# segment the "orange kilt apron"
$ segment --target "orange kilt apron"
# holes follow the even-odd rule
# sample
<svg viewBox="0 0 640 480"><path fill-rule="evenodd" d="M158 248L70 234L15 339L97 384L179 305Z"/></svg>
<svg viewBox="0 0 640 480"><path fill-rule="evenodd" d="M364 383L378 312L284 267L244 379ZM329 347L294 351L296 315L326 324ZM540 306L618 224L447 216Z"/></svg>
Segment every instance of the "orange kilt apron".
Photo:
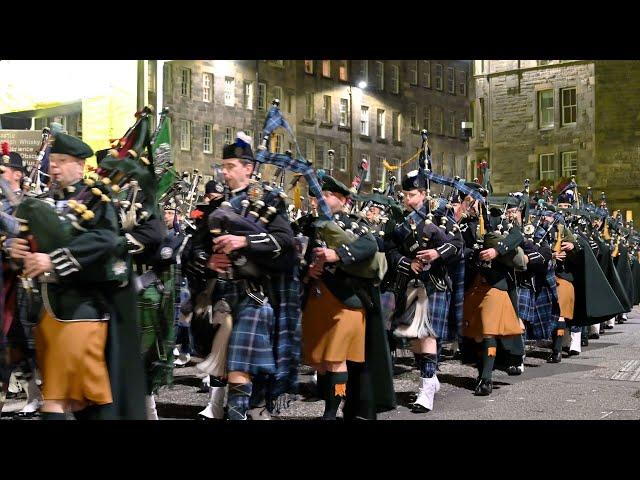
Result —
<svg viewBox="0 0 640 480"><path fill-rule="evenodd" d="M558 297L558 301L560 309L560 316L564 317L566 321L573 319L574 312L575 294L574 287L572 283L556 276L556 281Z"/></svg>
<svg viewBox="0 0 640 480"><path fill-rule="evenodd" d="M464 319L463 336L474 338L485 336L501 336L520 335L523 331L522 325L517 315L507 291L492 288L479 273L470 288L466 293L464 299Z"/></svg>
<svg viewBox="0 0 640 480"><path fill-rule="evenodd" d="M365 362L365 310L361 308L349 308L344 306L329 290L322 281L316 280L321 293L319 296L311 292L302 316L302 344L304 363L309 364L325 362L341 362L347 360L355 362Z"/></svg>
<svg viewBox="0 0 640 480"><path fill-rule="evenodd" d="M105 350L108 326L107 322L93 321L66 322L58 321L45 310L42 319L35 330L36 351L37 361L42 373L42 392L44 400L73 400L102 405L112 403L111 387L105 357Z"/></svg>

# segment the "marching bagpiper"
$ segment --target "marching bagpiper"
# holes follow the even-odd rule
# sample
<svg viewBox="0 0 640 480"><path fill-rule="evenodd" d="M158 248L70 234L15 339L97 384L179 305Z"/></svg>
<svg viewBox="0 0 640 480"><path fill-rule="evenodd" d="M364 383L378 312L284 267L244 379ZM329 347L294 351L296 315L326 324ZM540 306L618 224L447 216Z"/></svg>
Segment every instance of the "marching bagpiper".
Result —
<svg viewBox="0 0 640 480"><path fill-rule="evenodd" d="M246 420L250 407L267 414L274 408L274 403L282 394L289 393L295 384L297 364L295 337L299 320L299 292L295 260L293 233L284 212L277 210L265 226L266 232L243 234L216 232L208 265L218 276L213 296L214 309L225 307L234 320L228 344L226 365L228 386L227 415L230 420ZM247 199L255 193L262 194L262 188L251 182L255 161L249 138L239 132L236 142L223 148L223 174L233 199ZM245 278L238 270L252 262L262 270L259 277ZM244 209L239 200L237 213Z"/></svg>
<svg viewBox="0 0 640 480"><path fill-rule="evenodd" d="M304 233L309 239L306 260L308 267L306 280L307 284L302 324L304 362L318 371L318 390L326 403L322 419L335 420L342 398L346 399L343 414L344 419L375 419L377 412L395 407L390 356L380 313L380 297L378 285L384 273L376 260L378 244L366 225L357 225L358 218L344 213L345 204L352 193L345 185L326 174L322 180L322 194L334 217L333 221L343 230L357 230L356 239L331 245L326 242L322 227L308 221ZM364 265L373 265L370 273Z"/></svg>
<svg viewBox="0 0 640 480"><path fill-rule="evenodd" d="M144 418L143 397L136 397L135 384L142 381L142 371L138 354L131 351L129 337L137 338L137 325L128 321L121 312L135 311L134 304L124 304L125 299L134 299L125 293L121 283L130 276L125 257L118 258L118 229L115 211L110 203L98 203L82 229L74 228L71 243L48 254L30 252L28 241L17 238L11 248L11 258L24 261L25 277L39 280L44 303L41 320L36 329L36 354L42 374L44 403L41 409L43 419L65 419L67 412L73 412L77 419ZM91 148L79 139L59 132L55 137L50 153L50 172L53 180L60 188L51 188L50 193L58 209L64 209L84 188L82 181L85 159L93 155ZM111 355L107 363L105 350L109 342L118 342L118 349L110 349Z"/></svg>
<svg viewBox="0 0 640 480"><path fill-rule="evenodd" d="M480 205L478 232L471 232L476 238L466 238L468 248L474 249L472 260L467 264L470 284L465 295L464 304L464 320L463 335L474 341L476 345L482 347L477 359L478 377L474 395L486 396L492 393L492 373L497 353L498 339L505 340L520 337L523 330L517 314L516 284L514 274L516 255L524 257L524 253L517 250L524 240L520 228L512 228L506 235L498 232L482 232L485 224L495 227L502 226L503 212L498 210L492 218L496 221L491 223L485 209ZM519 200L509 200L513 206L519 206Z"/></svg>
<svg viewBox="0 0 640 480"><path fill-rule="evenodd" d="M396 297L395 335L412 339L412 344L416 364L420 371L421 382L416 399L412 406L413 413L424 413L432 410L434 397L440 386L436 373L438 362L438 341L449 340L449 311L453 288L448 268L450 264L458 263L463 249L463 241L457 224L440 211L434 214L430 211L437 207L427 195L425 177L414 171L408 173L402 181L405 205L412 210L404 222L395 229L392 238L393 245L386 253L389 263L396 272L394 293Z"/></svg>

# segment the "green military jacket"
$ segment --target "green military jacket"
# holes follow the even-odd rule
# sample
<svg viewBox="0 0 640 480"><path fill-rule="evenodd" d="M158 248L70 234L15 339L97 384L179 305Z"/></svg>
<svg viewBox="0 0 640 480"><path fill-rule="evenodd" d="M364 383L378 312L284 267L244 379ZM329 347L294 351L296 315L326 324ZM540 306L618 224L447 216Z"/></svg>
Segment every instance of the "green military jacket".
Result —
<svg viewBox="0 0 640 480"><path fill-rule="evenodd" d="M60 225L52 225L52 228L69 228L71 241L49 252L55 271L40 277L44 308L56 319L62 321L109 321L109 308L108 291L127 281L130 271L130 263L126 254L119 246L119 233L116 212L111 203L102 203L94 209L95 217L80 224L85 230L80 230L65 222ZM63 199L57 199L55 207L59 210L65 207L68 201L78 195L83 186L81 181L63 191Z"/></svg>

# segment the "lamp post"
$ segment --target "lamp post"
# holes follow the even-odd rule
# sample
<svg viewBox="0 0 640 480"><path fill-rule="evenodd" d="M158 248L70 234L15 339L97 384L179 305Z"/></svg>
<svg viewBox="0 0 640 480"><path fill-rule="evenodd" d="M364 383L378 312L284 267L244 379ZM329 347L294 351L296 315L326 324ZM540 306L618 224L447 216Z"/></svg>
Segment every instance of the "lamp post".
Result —
<svg viewBox="0 0 640 480"><path fill-rule="evenodd" d="M351 173L353 170L353 145L354 147L353 138L353 111L352 90L352 86L350 83L348 88L349 100L349 109L350 119L349 130L350 134L349 157L349 167ZM362 91L367 87L367 83L365 81L360 81L357 85Z"/></svg>

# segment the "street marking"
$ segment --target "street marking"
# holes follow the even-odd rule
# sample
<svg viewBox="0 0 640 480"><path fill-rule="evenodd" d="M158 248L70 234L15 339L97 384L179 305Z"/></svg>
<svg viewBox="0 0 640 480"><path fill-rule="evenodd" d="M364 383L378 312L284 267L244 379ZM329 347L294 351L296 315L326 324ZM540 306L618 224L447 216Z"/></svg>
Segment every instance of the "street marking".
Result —
<svg viewBox="0 0 640 480"><path fill-rule="evenodd" d="M613 411L611 411L607 413L601 417L600 418L600 419L604 419L605 418L613 413Z"/></svg>
<svg viewBox="0 0 640 480"><path fill-rule="evenodd" d="M640 360L630 360L625 363L622 368L611 377L612 380L618 380L627 381L640 382Z"/></svg>

